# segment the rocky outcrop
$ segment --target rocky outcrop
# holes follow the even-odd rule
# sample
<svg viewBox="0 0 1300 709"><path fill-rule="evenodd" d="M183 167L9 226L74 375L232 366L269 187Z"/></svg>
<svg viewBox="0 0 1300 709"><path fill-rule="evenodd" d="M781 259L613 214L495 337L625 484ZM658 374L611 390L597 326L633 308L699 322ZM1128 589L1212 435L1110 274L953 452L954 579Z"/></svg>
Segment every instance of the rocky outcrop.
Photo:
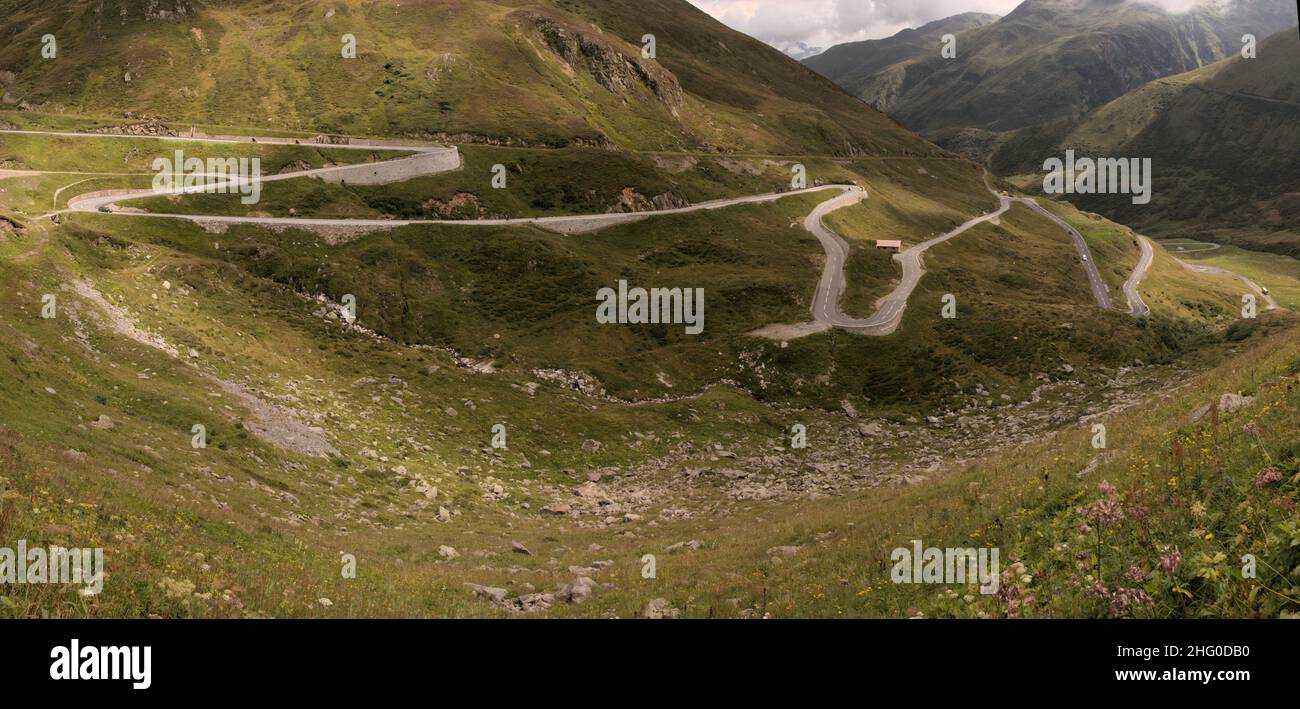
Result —
<svg viewBox="0 0 1300 709"><path fill-rule="evenodd" d="M141 122L118 126L113 126L89 129L80 131L86 133L116 135L151 136L177 137L179 133L155 119L148 119Z"/></svg>
<svg viewBox="0 0 1300 709"><path fill-rule="evenodd" d="M420 206L433 218L444 219L477 219L488 218L487 209L481 205L477 196L471 193L462 192L445 201L431 198Z"/></svg>
<svg viewBox="0 0 1300 709"><path fill-rule="evenodd" d="M149 0L144 10L145 20L176 21L193 14L195 10L189 0ZM127 14L124 9L121 14Z"/></svg>
<svg viewBox="0 0 1300 709"><path fill-rule="evenodd" d="M581 70L590 74L597 83L612 93L627 97L638 85L647 88L663 102L674 108L683 104L684 94L676 77L666 70L638 57L628 55L603 38L562 26L552 18L536 16L534 22L546 46L573 71Z"/></svg>
<svg viewBox="0 0 1300 709"><path fill-rule="evenodd" d="M311 169L311 166L306 162L302 160L295 160L286 164L275 173L278 174L286 174L300 172Z"/></svg>
<svg viewBox="0 0 1300 709"><path fill-rule="evenodd" d="M691 203L683 197L672 192L667 192L651 197L647 197L632 187L627 187L621 191L618 203L609 209L609 213L626 213L656 211L689 207Z"/></svg>

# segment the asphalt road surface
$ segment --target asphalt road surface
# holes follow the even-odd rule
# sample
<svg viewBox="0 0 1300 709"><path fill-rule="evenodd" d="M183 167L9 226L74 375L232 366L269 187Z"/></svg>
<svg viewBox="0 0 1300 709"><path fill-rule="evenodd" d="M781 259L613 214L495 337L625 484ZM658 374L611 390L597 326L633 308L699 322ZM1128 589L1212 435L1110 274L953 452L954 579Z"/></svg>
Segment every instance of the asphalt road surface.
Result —
<svg viewBox="0 0 1300 709"><path fill-rule="evenodd" d="M1098 306L1104 309L1111 309L1112 305L1109 290L1101 276L1091 256L1086 242L1080 233L1067 223L1046 209L1034 199L1028 198L1012 198L1012 202L1017 202L1027 205L1036 212L1054 222L1069 234L1088 278L1092 294Z"/></svg>
<svg viewBox="0 0 1300 709"><path fill-rule="evenodd" d="M1123 290L1129 305L1129 311L1134 317L1143 318L1149 315L1150 309L1142 299L1138 287L1149 271L1154 261L1154 249L1149 239L1139 235L1137 239L1141 252L1139 263L1124 284Z"/></svg>

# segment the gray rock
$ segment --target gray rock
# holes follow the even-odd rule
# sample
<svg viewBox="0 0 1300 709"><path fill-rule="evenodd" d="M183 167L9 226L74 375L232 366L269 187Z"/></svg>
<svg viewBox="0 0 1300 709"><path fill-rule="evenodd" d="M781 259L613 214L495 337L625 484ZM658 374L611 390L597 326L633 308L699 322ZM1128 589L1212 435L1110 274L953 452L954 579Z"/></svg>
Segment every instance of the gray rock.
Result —
<svg viewBox="0 0 1300 709"><path fill-rule="evenodd" d="M861 437L873 437L881 435L883 432L883 428L880 423L874 422L870 423L860 423L857 427L857 431Z"/></svg>
<svg viewBox="0 0 1300 709"><path fill-rule="evenodd" d="M591 579L584 576L579 576L574 582L563 585L556 594L556 597L571 603L581 603L590 598L595 587L595 582Z"/></svg>
<svg viewBox="0 0 1300 709"><path fill-rule="evenodd" d="M662 598L656 598L646 603L640 614L642 618L649 619L667 619L679 617L680 613L678 609L672 607L666 599Z"/></svg>
<svg viewBox="0 0 1300 709"><path fill-rule="evenodd" d="M1253 397L1244 396L1234 393L1225 393L1220 397L1219 404L1219 408L1222 413L1230 413L1249 405L1253 402Z"/></svg>
<svg viewBox="0 0 1300 709"><path fill-rule="evenodd" d="M476 596L486 598L497 603L502 603L506 600L507 589L485 586L468 582L465 582L465 586L469 587Z"/></svg>
<svg viewBox="0 0 1300 709"><path fill-rule="evenodd" d="M99 430L109 430L113 429L115 424L109 416L101 414L95 421L90 423L90 427Z"/></svg>

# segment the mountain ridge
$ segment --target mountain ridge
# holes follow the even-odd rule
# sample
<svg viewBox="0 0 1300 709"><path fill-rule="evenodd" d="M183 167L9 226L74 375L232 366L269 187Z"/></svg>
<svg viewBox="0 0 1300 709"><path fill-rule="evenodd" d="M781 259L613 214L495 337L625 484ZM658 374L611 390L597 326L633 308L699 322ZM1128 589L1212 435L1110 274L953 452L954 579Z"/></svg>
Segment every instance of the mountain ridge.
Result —
<svg viewBox="0 0 1300 709"><path fill-rule="evenodd" d="M1237 53L1243 33L1254 33L1259 39L1296 24L1294 4L1282 0L1248 0L1201 4L1183 13L1170 13L1153 5L1105 0L1026 0L1005 16L987 26L972 28L958 35L956 59L940 58L937 42L930 56L906 57L879 69L862 85L839 81L847 89L919 133L946 146L954 133L965 128L999 132L1076 116L1155 79L1191 70Z"/></svg>

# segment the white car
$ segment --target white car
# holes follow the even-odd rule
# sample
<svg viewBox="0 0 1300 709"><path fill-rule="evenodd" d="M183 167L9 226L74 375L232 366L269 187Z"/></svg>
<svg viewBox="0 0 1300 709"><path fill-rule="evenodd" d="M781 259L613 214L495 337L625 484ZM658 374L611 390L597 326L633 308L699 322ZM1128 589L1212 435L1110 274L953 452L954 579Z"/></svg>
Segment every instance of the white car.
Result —
<svg viewBox="0 0 1300 709"><path fill-rule="evenodd" d="M1088 255L1084 254L1080 256L1083 262L1087 262L1089 259Z"/></svg>

